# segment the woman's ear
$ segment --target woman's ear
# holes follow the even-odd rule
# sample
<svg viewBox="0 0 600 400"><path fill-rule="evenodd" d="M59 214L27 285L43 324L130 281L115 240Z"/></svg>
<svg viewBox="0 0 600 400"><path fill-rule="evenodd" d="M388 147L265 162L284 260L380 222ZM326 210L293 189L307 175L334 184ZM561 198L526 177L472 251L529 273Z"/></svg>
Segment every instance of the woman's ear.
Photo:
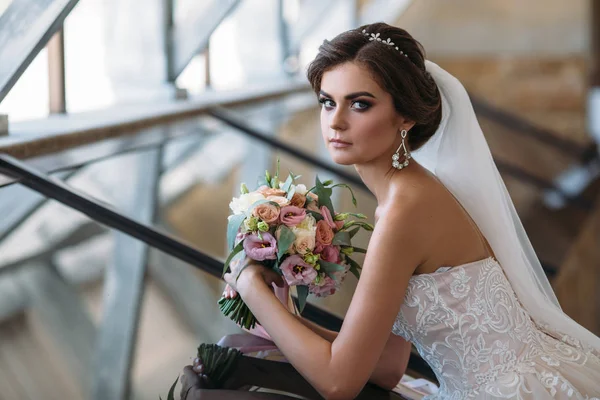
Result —
<svg viewBox="0 0 600 400"><path fill-rule="evenodd" d="M404 130L409 131L415 124L415 122L401 116L399 117L398 118L398 129L399 131Z"/></svg>

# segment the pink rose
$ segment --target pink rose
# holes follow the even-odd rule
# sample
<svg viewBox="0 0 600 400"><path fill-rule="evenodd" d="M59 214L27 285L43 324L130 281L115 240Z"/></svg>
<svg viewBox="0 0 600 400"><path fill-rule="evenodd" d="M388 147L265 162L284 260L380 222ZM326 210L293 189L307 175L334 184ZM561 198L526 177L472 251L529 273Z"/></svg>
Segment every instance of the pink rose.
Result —
<svg viewBox="0 0 600 400"><path fill-rule="evenodd" d="M313 294L318 297L326 297L335 293L338 287L336 282L332 278L325 274L322 278L318 285L314 284L309 285L309 292Z"/></svg>
<svg viewBox="0 0 600 400"><path fill-rule="evenodd" d="M292 255L284 260L280 267L283 275L289 286L298 285L307 285L311 284L318 274L314 267L303 260L303 258L297 255Z"/></svg>
<svg viewBox="0 0 600 400"><path fill-rule="evenodd" d="M328 245L329 246L323 246L320 253L322 259L325 261L332 263L338 264L340 260L340 252L338 248L337 247Z"/></svg>
<svg viewBox="0 0 600 400"><path fill-rule="evenodd" d="M344 225L344 221L334 221L334 220L329 210L326 206L322 206L320 210L321 213L324 219L327 223L331 229L339 230Z"/></svg>
<svg viewBox="0 0 600 400"><path fill-rule="evenodd" d="M275 238L270 233L266 232L261 234L262 240L255 234L248 235L244 241L243 246L247 256L252 259L257 261L270 260L276 259L277 243Z"/></svg>
<svg viewBox="0 0 600 400"><path fill-rule="evenodd" d="M256 217L260 218L263 221L269 224L273 224L278 220L280 213L279 207L269 203L263 203L258 205L253 209L252 214Z"/></svg>
<svg viewBox="0 0 600 400"><path fill-rule="evenodd" d="M330 245L332 242L334 236L334 232L325 220L321 220L317 222L316 228L316 232L315 236L316 238L316 242L323 245Z"/></svg>
<svg viewBox="0 0 600 400"><path fill-rule="evenodd" d="M306 210L302 208L291 206L286 206L281 208L280 217L281 222L287 226L295 226L302 222L306 215Z"/></svg>

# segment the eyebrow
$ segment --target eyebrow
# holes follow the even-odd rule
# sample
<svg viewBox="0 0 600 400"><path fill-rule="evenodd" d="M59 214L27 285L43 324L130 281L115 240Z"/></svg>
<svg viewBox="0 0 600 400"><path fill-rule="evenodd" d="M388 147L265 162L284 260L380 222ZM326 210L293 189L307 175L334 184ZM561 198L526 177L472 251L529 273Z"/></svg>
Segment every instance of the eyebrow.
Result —
<svg viewBox="0 0 600 400"><path fill-rule="evenodd" d="M364 91L360 92L351 93L343 97L347 100L351 100L361 96L376 98L374 95L368 92ZM319 93L324 96L327 97L332 98L332 96L325 92L321 90Z"/></svg>

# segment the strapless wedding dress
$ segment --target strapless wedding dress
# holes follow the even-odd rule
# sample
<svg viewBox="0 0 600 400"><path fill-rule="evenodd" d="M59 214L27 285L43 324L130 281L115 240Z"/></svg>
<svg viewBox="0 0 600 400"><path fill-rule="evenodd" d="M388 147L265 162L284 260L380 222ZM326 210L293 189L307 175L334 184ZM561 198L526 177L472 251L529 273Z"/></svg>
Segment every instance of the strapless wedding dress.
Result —
<svg viewBox="0 0 600 400"><path fill-rule="evenodd" d="M500 265L493 257L452 268L444 267L433 273L413 276L410 280L402 307L393 327L393 333L411 341L436 374L440 386L438 394L426 397L432 399L600 399L600 355L568 337L556 338L546 333L543 327L536 325L518 300Z"/></svg>

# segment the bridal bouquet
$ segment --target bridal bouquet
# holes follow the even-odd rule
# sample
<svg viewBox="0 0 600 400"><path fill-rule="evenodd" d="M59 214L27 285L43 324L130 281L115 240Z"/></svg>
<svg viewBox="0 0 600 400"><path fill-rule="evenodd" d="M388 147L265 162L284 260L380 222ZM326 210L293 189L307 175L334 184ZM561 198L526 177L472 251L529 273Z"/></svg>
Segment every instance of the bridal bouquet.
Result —
<svg viewBox="0 0 600 400"><path fill-rule="evenodd" d="M274 177L267 171L259 183L259 187L252 192L242 183L240 196L232 199L230 206L233 214L228 217L227 240L230 253L225 263L223 273L227 272L229 265L236 256L247 257L279 273L290 287L295 287L297 293L298 309L302 312L309 294L321 297L332 295L339 289L347 274L351 271L358 279L361 266L350 257L356 251L364 254L365 250L352 246L351 240L361 228L372 232L373 226L363 221L367 217L358 213L336 213L331 202L332 188L341 187L349 188L354 206L358 205L349 185L329 181L321 182L317 176L314 187L307 189L305 185L295 183L299 177L290 172L285 182L279 180L279 163ZM255 328L256 320L240 296L228 299L223 297L218 302L222 313L244 328L248 329Z"/></svg>

